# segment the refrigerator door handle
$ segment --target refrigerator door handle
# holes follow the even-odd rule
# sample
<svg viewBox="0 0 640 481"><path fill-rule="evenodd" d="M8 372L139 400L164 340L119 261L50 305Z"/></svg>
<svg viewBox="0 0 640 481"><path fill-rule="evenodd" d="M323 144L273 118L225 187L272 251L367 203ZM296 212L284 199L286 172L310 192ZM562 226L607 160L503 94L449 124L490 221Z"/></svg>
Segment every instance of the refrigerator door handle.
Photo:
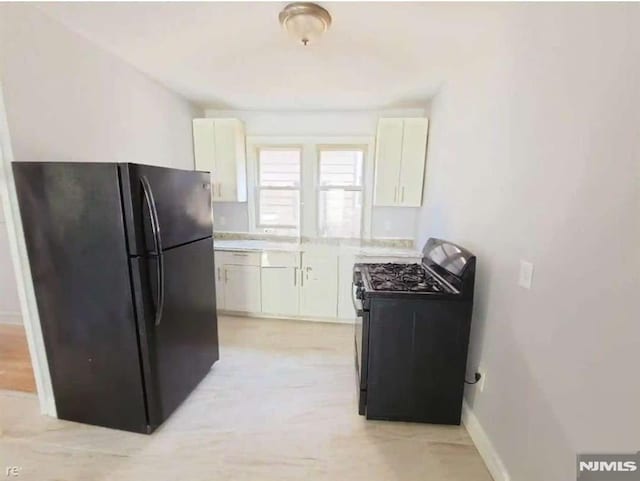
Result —
<svg viewBox="0 0 640 481"><path fill-rule="evenodd" d="M158 299L156 307L155 318L154 322L155 326L159 326L161 321L164 307L164 262L157 209L149 181L146 176L141 176L140 178L147 207L149 211L154 243L155 252L153 254L156 259L156 269L158 285Z"/></svg>

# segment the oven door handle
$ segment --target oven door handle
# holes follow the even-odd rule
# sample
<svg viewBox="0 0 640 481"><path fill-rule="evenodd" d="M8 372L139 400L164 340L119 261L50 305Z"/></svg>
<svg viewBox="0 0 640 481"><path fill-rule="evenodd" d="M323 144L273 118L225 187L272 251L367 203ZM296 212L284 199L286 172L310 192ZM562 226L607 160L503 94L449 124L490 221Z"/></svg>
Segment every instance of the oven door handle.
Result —
<svg viewBox="0 0 640 481"><path fill-rule="evenodd" d="M356 296L357 288L354 282L352 282L352 303L356 313L357 318L358 317L362 317L363 315L363 308L362 303L358 300ZM357 305L360 304L359 306Z"/></svg>

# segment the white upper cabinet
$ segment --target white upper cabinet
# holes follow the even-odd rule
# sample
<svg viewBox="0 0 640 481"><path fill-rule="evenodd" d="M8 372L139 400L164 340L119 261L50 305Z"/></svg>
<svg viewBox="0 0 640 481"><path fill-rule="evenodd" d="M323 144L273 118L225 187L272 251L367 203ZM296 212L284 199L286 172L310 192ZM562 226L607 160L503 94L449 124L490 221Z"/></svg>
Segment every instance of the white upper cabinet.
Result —
<svg viewBox="0 0 640 481"><path fill-rule="evenodd" d="M400 174L403 133L403 119L379 119L376 139L375 194L374 204L380 206L397 205L398 191L398 185Z"/></svg>
<svg viewBox="0 0 640 481"><path fill-rule="evenodd" d="M247 200L245 131L243 123L237 119L218 119L206 118L193 120L194 149L195 165L196 170L210 171L212 175L212 196L214 201L223 201L243 202Z"/></svg>
<svg viewBox="0 0 640 481"><path fill-rule="evenodd" d="M193 126L194 148L195 169L212 172L215 167L215 121L212 119L193 119Z"/></svg>
<svg viewBox="0 0 640 481"><path fill-rule="evenodd" d="M379 206L389 206L420 207L422 200L424 173L426 158L426 150L428 127L428 118L384 118L379 120L376 141L374 205Z"/></svg>
<svg viewBox="0 0 640 481"><path fill-rule="evenodd" d="M428 119L424 118L412 118L403 120L404 124L402 150L402 162L400 171L399 190L399 204L403 206L419 207L422 202L424 174L426 159L426 151L428 127Z"/></svg>

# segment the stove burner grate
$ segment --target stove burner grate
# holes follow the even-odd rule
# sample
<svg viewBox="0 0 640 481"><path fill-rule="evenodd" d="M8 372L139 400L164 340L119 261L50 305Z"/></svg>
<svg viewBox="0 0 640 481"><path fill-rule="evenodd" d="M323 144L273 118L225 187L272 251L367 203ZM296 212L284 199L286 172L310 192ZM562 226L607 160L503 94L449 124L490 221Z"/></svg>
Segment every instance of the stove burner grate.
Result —
<svg viewBox="0 0 640 481"><path fill-rule="evenodd" d="M367 268L373 289L376 290L399 291L420 292L445 292L445 289L439 281L418 264L401 264L388 263L384 264L368 264Z"/></svg>

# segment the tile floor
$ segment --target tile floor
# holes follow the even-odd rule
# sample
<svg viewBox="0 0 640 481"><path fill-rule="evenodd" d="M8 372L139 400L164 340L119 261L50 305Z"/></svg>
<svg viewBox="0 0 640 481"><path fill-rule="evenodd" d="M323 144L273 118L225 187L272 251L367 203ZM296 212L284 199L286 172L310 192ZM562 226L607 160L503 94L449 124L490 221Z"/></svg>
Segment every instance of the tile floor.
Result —
<svg viewBox="0 0 640 481"><path fill-rule="evenodd" d="M211 481L234 480L269 481L306 480L491 481L490 476L464 427L368 421L357 415L352 330L348 325L220 317L221 358L209 375L166 423L150 437L53 419L39 415L35 395L5 391L0 391L0 476L4 477L6 467L19 467L18 480L49 481L116 481Z"/></svg>

